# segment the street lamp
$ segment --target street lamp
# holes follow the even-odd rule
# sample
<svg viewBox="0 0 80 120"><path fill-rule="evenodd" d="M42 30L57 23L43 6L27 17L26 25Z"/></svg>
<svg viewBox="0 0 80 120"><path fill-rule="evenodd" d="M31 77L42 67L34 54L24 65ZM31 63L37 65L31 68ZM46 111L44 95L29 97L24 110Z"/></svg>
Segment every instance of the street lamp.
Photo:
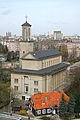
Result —
<svg viewBox="0 0 80 120"><path fill-rule="evenodd" d="M58 105L57 114L58 112L58 119L59 117L59 99L57 99Z"/></svg>

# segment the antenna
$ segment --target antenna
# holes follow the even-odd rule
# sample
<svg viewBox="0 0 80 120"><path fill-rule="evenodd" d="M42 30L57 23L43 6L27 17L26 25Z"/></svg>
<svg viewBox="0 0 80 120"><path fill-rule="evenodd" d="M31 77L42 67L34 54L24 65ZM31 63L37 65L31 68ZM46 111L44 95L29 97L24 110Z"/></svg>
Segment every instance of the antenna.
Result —
<svg viewBox="0 0 80 120"><path fill-rule="evenodd" d="M26 20L27 23L27 16L25 16Z"/></svg>

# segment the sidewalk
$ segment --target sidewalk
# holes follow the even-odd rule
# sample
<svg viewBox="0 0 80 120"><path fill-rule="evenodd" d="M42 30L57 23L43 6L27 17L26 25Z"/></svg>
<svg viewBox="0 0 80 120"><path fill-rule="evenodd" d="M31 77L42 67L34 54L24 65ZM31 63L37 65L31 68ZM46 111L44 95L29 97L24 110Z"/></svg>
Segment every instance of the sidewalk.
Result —
<svg viewBox="0 0 80 120"><path fill-rule="evenodd" d="M14 113L11 115L15 116L23 118L21 119L24 120L28 120L28 116L19 115L19 114ZM30 117L30 120L41 120L39 118L41 117L37 117L33 116L34 117ZM2 114L10 114L6 112L5 112Z"/></svg>

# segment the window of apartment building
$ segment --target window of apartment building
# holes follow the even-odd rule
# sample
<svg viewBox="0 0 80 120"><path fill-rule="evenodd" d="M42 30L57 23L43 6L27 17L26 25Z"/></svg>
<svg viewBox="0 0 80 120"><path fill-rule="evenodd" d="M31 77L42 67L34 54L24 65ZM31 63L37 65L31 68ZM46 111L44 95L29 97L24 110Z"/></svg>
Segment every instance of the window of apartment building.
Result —
<svg viewBox="0 0 80 120"><path fill-rule="evenodd" d="M14 80L14 83L18 83L18 79L16 77Z"/></svg>
<svg viewBox="0 0 80 120"><path fill-rule="evenodd" d="M52 66L52 62L51 60L51 64Z"/></svg>
<svg viewBox="0 0 80 120"><path fill-rule="evenodd" d="M34 88L34 92L38 92L38 88Z"/></svg>
<svg viewBox="0 0 80 120"><path fill-rule="evenodd" d="M49 62L49 67L50 65L50 60Z"/></svg>
<svg viewBox="0 0 80 120"><path fill-rule="evenodd" d="M45 69L46 67L46 61L45 63Z"/></svg>
<svg viewBox="0 0 80 120"><path fill-rule="evenodd" d="M42 63L42 67L44 67L44 63Z"/></svg>
<svg viewBox="0 0 80 120"><path fill-rule="evenodd" d="M25 51L22 52L25 53Z"/></svg>
<svg viewBox="0 0 80 120"><path fill-rule="evenodd" d="M28 79L29 81L29 76L24 76L24 80L26 84Z"/></svg>
<svg viewBox="0 0 80 120"><path fill-rule="evenodd" d="M24 76L24 79L29 79L29 76Z"/></svg>
<svg viewBox="0 0 80 120"><path fill-rule="evenodd" d="M18 86L14 86L14 90L17 91L18 91Z"/></svg>
<svg viewBox="0 0 80 120"><path fill-rule="evenodd" d="M26 86L26 91L24 92L28 92L28 86Z"/></svg>
<svg viewBox="0 0 80 120"><path fill-rule="evenodd" d="M34 81L34 85L38 85L38 81Z"/></svg>

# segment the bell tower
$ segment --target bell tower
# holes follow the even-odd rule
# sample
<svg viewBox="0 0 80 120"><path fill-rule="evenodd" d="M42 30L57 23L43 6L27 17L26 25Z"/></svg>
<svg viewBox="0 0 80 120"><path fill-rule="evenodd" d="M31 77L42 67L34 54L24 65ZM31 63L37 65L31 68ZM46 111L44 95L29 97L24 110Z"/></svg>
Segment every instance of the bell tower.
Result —
<svg viewBox="0 0 80 120"><path fill-rule="evenodd" d="M31 39L31 26L27 21L27 15L26 17L26 21L23 25L22 23L22 35L23 41L30 41Z"/></svg>
<svg viewBox="0 0 80 120"><path fill-rule="evenodd" d="M26 21L23 25L22 23L22 37L24 39L20 41L19 46L20 51L19 58L19 65L21 69L22 66L22 57L29 52L32 52L34 47L34 43L31 39L31 25L27 22L27 18L26 16Z"/></svg>

